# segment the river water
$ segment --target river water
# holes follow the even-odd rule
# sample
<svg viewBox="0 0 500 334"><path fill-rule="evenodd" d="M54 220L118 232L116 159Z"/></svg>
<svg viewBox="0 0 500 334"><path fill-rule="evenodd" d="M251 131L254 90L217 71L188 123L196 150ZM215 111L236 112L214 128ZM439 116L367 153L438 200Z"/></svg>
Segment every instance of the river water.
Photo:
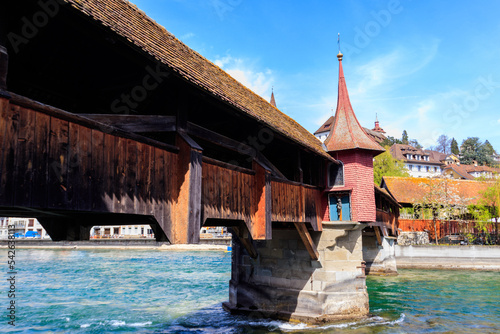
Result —
<svg viewBox="0 0 500 334"><path fill-rule="evenodd" d="M500 333L500 274L493 272L418 270L401 270L398 277L371 277L367 279L372 317L366 320L346 322L317 327L260 319L257 313L251 317L231 316L222 310L221 302L227 300L230 275L231 254L221 252L190 252L151 250L45 250L17 249L16 254L16 326L7 325L8 283L5 278L1 283L0 307L3 311L0 329L3 333L235 333ZM8 270L5 263L2 268L5 277Z"/></svg>

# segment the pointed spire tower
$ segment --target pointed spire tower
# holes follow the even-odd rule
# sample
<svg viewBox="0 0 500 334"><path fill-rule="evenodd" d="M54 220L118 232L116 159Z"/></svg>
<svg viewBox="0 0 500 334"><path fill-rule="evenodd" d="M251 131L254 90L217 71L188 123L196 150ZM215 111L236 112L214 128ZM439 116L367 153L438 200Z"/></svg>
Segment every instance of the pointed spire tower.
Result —
<svg viewBox="0 0 500 334"><path fill-rule="evenodd" d="M272 87L272 92L270 102L271 105L277 108L274 95L273 89Z"/></svg>
<svg viewBox="0 0 500 334"><path fill-rule="evenodd" d="M331 129L328 137L325 142L328 152L334 152L353 149L359 149L373 151L374 156L379 154L385 150L368 136L363 128L359 123L352 108L350 101L343 71L342 62L343 55L339 52L337 56L339 63L339 74L338 95L338 99L334 125Z"/></svg>
<svg viewBox="0 0 500 334"><path fill-rule="evenodd" d="M329 180L335 179L329 185L330 189L329 202L330 220L349 220L359 222L374 222L376 218L373 172L373 157L385 151L380 145L370 138L358 121L351 105L343 71L342 62L343 54L339 52L338 57L339 65L338 102L333 124L330 128L330 132L324 144L330 155L342 163L341 167L331 167L329 171ZM342 175L342 183L336 180Z"/></svg>

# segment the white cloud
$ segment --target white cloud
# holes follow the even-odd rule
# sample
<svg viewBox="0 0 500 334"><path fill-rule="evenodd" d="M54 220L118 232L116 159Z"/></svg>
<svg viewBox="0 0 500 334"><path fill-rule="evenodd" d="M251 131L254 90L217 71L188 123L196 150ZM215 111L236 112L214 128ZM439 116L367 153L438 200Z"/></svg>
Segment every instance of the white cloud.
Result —
<svg viewBox="0 0 500 334"><path fill-rule="evenodd" d="M497 122L500 124L500 120L499 118Z"/></svg>
<svg viewBox="0 0 500 334"><path fill-rule="evenodd" d="M419 71L428 65L434 58L437 55L440 41L436 39L429 43L429 46L422 50L408 49L398 48L389 53L380 56L358 67L355 71L353 78L353 82L359 82L352 90L352 95L358 98L366 98L375 95L379 95L382 88L390 88L393 84L400 85L400 79L404 77L409 76Z"/></svg>
<svg viewBox="0 0 500 334"><path fill-rule="evenodd" d="M191 38L195 36L195 34L191 32L187 33L179 37L180 40L183 41L184 41Z"/></svg>
<svg viewBox="0 0 500 334"><path fill-rule="evenodd" d="M272 71L269 69L256 69L256 65L240 58L235 58L229 55L218 58L213 62L218 66L228 73L235 79L267 100L270 98L270 92L274 79Z"/></svg>

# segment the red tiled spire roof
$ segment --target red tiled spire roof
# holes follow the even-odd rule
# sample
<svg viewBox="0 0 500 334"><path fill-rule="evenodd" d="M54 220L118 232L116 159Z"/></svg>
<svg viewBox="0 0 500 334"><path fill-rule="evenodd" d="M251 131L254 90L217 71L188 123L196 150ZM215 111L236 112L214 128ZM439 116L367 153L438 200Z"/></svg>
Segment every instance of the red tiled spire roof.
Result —
<svg viewBox="0 0 500 334"><path fill-rule="evenodd" d="M335 120L334 124L327 139L325 141L326 148L329 152L353 149L361 149L375 151L375 156L376 155L385 150L382 147L368 136L357 120L350 102L342 66L342 55L339 51L338 57L339 61L339 75L338 98Z"/></svg>
<svg viewBox="0 0 500 334"><path fill-rule="evenodd" d="M371 130L377 132L385 133L385 132L379 125L379 123L377 115L376 114L375 127Z"/></svg>
<svg viewBox="0 0 500 334"><path fill-rule="evenodd" d="M274 96L274 92L272 91L270 102L271 105L275 107L277 107L276 104Z"/></svg>

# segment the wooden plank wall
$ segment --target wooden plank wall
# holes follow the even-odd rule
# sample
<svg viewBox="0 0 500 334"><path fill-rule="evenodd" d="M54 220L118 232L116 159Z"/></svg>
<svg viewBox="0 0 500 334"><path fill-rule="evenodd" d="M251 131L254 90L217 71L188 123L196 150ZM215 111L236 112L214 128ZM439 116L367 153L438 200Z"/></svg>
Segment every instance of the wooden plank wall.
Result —
<svg viewBox="0 0 500 334"><path fill-rule="evenodd" d="M250 222L252 217L253 197L253 193L254 175L247 173L226 168L208 163L204 161L202 165L202 222L209 218L216 219L241 220L246 222Z"/></svg>
<svg viewBox="0 0 500 334"><path fill-rule="evenodd" d="M76 211L83 211L154 215L168 236L172 209L177 191L176 178L174 174L177 169L177 154L151 145L109 134L48 115L44 113L10 103L8 99L0 98L0 206L11 207L19 206L45 210L56 209Z"/></svg>
<svg viewBox="0 0 500 334"><path fill-rule="evenodd" d="M301 186L282 182L272 181L271 185L272 201L272 221L285 222L305 222L305 217L304 213L303 189Z"/></svg>
<svg viewBox="0 0 500 334"><path fill-rule="evenodd" d="M272 203L272 221L281 222L306 222L310 223L315 231L321 231L321 189L290 182L273 180L271 183Z"/></svg>

